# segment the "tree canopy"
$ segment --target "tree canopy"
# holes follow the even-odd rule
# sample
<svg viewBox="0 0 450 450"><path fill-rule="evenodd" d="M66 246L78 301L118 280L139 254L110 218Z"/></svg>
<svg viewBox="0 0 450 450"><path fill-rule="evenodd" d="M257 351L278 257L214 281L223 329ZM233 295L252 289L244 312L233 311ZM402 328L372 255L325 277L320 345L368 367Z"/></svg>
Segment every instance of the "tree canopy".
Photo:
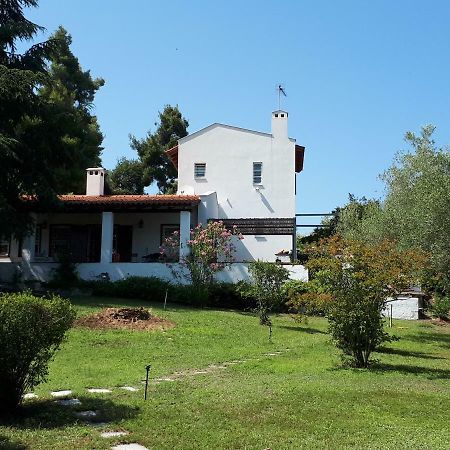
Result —
<svg viewBox="0 0 450 450"><path fill-rule="evenodd" d="M0 0L0 162L4 176L0 177L0 236L22 236L30 229L31 221L27 215L21 213L20 204L22 195L34 195L44 204L50 204L56 201L56 193L80 190L80 175L77 171L99 161L101 138L95 118L88 113L95 92L104 81L90 79L89 73L81 70L76 59L70 51L70 37L62 28L46 42L32 46L21 55L16 52L18 41L30 41L41 27L27 20L23 13L24 7L37 7L37 0Z"/></svg>
<svg viewBox="0 0 450 450"><path fill-rule="evenodd" d="M130 135L131 146L137 153L144 167L144 185L148 186L155 181L161 193L172 193L176 191L176 184L177 172L169 159L164 152L176 145L178 140L183 137L187 136L188 121L182 115L177 106L166 105L163 111L159 113L159 123L154 123L157 128L154 133L148 132L145 138L139 139L132 135Z"/></svg>
<svg viewBox="0 0 450 450"><path fill-rule="evenodd" d="M114 194L134 194L139 195L144 193L144 168L142 163L138 160L129 160L125 158L121 158L117 163L116 168L109 173L108 180L110 188Z"/></svg>

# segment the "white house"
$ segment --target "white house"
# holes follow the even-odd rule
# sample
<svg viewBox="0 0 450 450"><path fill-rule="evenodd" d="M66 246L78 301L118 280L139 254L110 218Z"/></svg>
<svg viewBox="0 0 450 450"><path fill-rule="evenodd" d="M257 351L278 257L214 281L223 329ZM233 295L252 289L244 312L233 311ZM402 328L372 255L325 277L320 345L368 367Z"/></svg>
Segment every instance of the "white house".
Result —
<svg viewBox="0 0 450 450"><path fill-rule="evenodd" d="M167 151L167 155L178 170L178 191L176 195L104 195L106 170L102 168L87 168L86 195L60 195L60 208L50 211L43 210L30 198L24 204L36 222L35 232L20 243L13 240L0 243L0 278L10 275L20 266L24 276L31 279L47 280L56 264L55 255L62 250L70 252L83 279L95 278L106 271L113 280L132 275L155 276L172 279L171 269L160 259L159 250L164 238L177 229L180 233L180 256L186 253L190 229L200 223L204 224L211 220L221 220L228 226L236 225L245 238L236 242L235 264L218 275L219 279L233 281L247 277L246 263L255 259L289 262L289 254L295 253L295 212L296 176L303 168L304 147L295 144L295 140L288 137L288 112L276 111L272 113L272 133L264 133L216 123L179 140L178 145ZM303 266L289 265L293 278L306 278L306 272Z"/></svg>

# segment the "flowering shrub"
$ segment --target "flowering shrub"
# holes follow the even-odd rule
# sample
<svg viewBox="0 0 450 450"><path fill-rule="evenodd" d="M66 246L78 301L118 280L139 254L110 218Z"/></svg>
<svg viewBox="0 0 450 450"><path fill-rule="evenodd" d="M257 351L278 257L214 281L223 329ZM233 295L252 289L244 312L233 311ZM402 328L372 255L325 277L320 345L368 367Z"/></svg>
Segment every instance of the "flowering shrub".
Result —
<svg viewBox="0 0 450 450"><path fill-rule="evenodd" d="M207 287L211 285L214 279L214 274L232 262L234 258L235 247L232 241L233 236L237 236L238 239L243 239L242 235L238 233L236 226L230 230L226 228L222 221L210 222L206 225L198 224L190 233L190 238L187 242L189 249L189 253L181 258L180 262L188 271L191 283L196 286ZM166 238L161 249L161 253L170 261L176 260L179 254L179 249L180 237L178 232L174 232L172 235Z"/></svg>

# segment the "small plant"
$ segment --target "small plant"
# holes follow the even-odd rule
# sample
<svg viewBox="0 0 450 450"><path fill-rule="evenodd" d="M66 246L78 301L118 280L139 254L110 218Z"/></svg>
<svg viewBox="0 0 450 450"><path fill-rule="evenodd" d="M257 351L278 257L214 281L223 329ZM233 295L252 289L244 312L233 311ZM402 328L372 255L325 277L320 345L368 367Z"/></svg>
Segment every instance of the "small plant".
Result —
<svg viewBox="0 0 450 450"><path fill-rule="evenodd" d="M272 322L269 315L275 308L280 307L283 303L285 298L283 294L283 284L289 279L289 273L287 269L277 264L258 260L249 264L249 270L252 280L252 292L256 299L257 303L256 311L259 317L260 324L269 327L269 340L271 339L272 333Z"/></svg>
<svg viewBox="0 0 450 450"><path fill-rule="evenodd" d="M58 266L54 270L52 279L49 284L54 287L67 288L73 287L77 285L79 281L79 277L77 271L77 267L73 260L71 255L67 252L62 252L57 255Z"/></svg>
<svg viewBox="0 0 450 450"><path fill-rule="evenodd" d="M450 313L450 296L435 295L434 302L431 309L431 312L434 317L444 320L448 320Z"/></svg>
<svg viewBox="0 0 450 450"><path fill-rule="evenodd" d="M345 358L349 358L352 365L359 367L368 367L370 363L370 355L383 343L393 339L384 331L384 320L382 313L388 297L394 297L417 280L419 271L425 263L425 256L419 252L398 250L394 242L386 241L379 244L373 244L344 240L337 235L310 247L310 257L307 266L314 275L317 283L330 298L326 311L329 324L329 331L335 344L343 353Z"/></svg>
<svg viewBox="0 0 450 450"><path fill-rule="evenodd" d="M34 296L29 292L0 294L0 415L15 409L21 402L23 394L45 380L48 373L48 364L59 347L67 330L71 327L75 317L75 313L70 303L58 296L53 296L49 298L39 298Z"/></svg>

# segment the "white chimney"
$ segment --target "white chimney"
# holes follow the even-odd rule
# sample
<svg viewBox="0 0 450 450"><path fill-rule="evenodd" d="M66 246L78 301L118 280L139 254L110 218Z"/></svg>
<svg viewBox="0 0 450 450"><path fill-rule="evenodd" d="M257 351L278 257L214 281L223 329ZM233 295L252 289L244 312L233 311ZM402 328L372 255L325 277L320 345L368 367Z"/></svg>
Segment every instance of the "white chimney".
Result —
<svg viewBox="0 0 450 450"><path fill-rule="evenodd" d="M101 167L99 168L90 168L86 169L87 173L86 192L86 196L100 196L104 195L104 188L106 172L106 169Z"/></svg>
<svg viewBox="0 0 450 450"><path fill-rule="evenodd" d="M274 139L281 140L288 140L288 112L281 110L277 110L272 113L272 135Z"/></svg>

